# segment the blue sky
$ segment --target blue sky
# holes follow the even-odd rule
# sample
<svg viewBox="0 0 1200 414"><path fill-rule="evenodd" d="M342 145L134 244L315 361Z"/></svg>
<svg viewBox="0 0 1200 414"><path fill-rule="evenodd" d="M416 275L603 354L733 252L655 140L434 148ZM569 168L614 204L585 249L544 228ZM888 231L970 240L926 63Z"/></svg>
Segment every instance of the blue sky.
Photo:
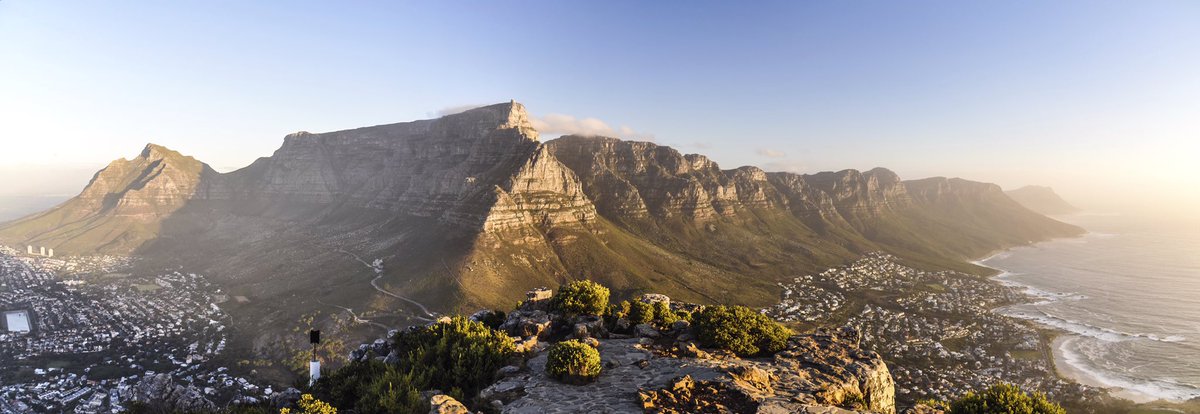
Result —
<svg viewBox="0 0 1200 414"><path fill-rule="evenodd" d="M518 99L548 126L544 140L569 131L606 132L707 154L728 169L746 164L800 172L885 166L908 178L942 175L996 182L1006 187L1047 183L1076 198L1100 199L1116 190L1200 202L1200 120L1200 2L891 1L765 2L286 2L72 2L0 0L0 193L77 192L92 172L114 158L134 156L147 141L167 145L227 172L273 152L288 132L334 130L432 117L448 108Z"/></svg>

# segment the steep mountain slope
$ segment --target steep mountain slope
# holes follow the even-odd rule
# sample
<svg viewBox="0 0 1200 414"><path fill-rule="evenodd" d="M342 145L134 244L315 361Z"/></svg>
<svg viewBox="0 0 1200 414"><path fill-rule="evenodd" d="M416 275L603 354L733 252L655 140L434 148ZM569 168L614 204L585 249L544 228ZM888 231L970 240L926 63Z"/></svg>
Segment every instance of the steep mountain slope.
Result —
<svg viewBox="0 0 1200 414"><path fill-rule="evenodd" d="M1030 185L1006 192L1007 195L1018 203L1027 208L1042 214L1053 215L1057 215L1074 213L1081 210L1062 199L1051 187L1037 186Z"/></svg>
<svg viewBox="0 0 1200 414"><path fill-rule="evenodd" d="M0 226L0 241L17 244L33 241L69 253L131 253L143 257L146 268L183 265L215 277L231 294L247 298L228 306L266 325L316 309L352 308L392 327L414 317L428 317L419 304L437 310L472 310L478 306L505 307L527 289L583 278L598 280L622 296L658 291L690 302L765 305L778 299L777 281L845 263L868 251L885 250L921 266L984 272L963 261L995 249L1040 239L1077 234L1080 230L1023 209L993 185L954 179L935 179L907 182L885 169L807 174L767 173L753 166L724 170L707 158L648 143L572 135L541 144L522 106L511 101L434 119L318 134L292 133L277 152L235 172L219 174L192 158L152 145L132 161L118 160L97 175L81 195L52 210ZM382 258L382 271L368 264Z"/></svg>

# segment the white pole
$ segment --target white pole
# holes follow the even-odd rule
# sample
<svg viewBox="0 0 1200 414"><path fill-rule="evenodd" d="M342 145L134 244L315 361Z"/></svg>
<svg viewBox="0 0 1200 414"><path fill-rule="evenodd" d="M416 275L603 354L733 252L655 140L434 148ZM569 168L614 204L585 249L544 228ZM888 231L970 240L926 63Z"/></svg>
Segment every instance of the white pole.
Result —
<svg viewBox="0 0 1200 414"><path fill-rule="evenodd" d="M313 385L320 377L320 361L312 360L310 363L310 381L309 386Z"/></svg>

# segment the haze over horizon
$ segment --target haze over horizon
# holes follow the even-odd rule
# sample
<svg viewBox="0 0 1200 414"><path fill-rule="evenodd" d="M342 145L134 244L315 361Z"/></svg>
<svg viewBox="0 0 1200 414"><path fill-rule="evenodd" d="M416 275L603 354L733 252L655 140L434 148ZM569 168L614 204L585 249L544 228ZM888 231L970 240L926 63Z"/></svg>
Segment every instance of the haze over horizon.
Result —
<svg viewBox="0 0 1200 414"><path fill-rule="evenodd" d="M162 144L229 172L275 151L287 133L302 130L320 132L429 118L464 107L517 99L537 117L544 141L566 133L602 134L655 142L711 157L725 168L756 164L768 170L803 172L884 166L909 179L943 175L998 183L1008 190L1028 184L1049 185L1083 208L1116 209L1146 207L1180 213L1200 207L1200 123L1194 115L1200 107L1200 4L1180 1L1136 5L1117 2L967 4L923 3L821 4L707 5L682 11L669 5L636 8L630 3L567 6L553 3L487 4L294 4L286 8L241 3L139 4L62 4L0 2L0 55L14 57L0 69L0 195L76 194L98 168L119 157L130 158L147 142Z"/></svg>

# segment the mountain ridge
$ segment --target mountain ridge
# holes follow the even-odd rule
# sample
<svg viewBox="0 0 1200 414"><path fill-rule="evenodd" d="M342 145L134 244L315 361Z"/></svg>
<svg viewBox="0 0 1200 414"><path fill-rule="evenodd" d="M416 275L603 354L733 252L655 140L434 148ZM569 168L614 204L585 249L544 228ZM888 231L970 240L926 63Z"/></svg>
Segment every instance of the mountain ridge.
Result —
<svg viewBox="0 0 1200 414"><path fill-rule="evenodd" d="M1058 215L1074 213L1081 211L1080 209L1069 203L1060 196L1050 187L1043 186L1029 185L1014 190L1006 191L1007 195L1014 200L1029 209L1047 215Z"/></svg>
<svg viewBox="0 0 1200 414"><path fill-rule="evenodd" d="M1080 234L1082 230L1024 209L993 185L957 179L903 180L889 169L847 170L806 175L767 171L750 166L724 170L707 157L653 144L612 138L568 136L541 143L522 105L513 101L439 118L315 134L291 133L277 151L241 169L223 174L192 158L152 145L132 161L117 161L99 172L79 196L45 212L0 225L0 241L43 244L65 253L113 253L143 256L145 266L186 266L213 275L232 294L250 298L241 311L264 315L264 324L328 305L321 303L358 304L394 326L424 315L395 297L417 298L436 310L464 310L505 305L529 289L589 278L610 286L620 298L656 291L697 303L734 303L763 306L778 299L778 281L845 263L870 251L888 251L916 266L988 273L967 261L997 249L1043 239ZM381 258L382 270L363 264Z"/></svg>

